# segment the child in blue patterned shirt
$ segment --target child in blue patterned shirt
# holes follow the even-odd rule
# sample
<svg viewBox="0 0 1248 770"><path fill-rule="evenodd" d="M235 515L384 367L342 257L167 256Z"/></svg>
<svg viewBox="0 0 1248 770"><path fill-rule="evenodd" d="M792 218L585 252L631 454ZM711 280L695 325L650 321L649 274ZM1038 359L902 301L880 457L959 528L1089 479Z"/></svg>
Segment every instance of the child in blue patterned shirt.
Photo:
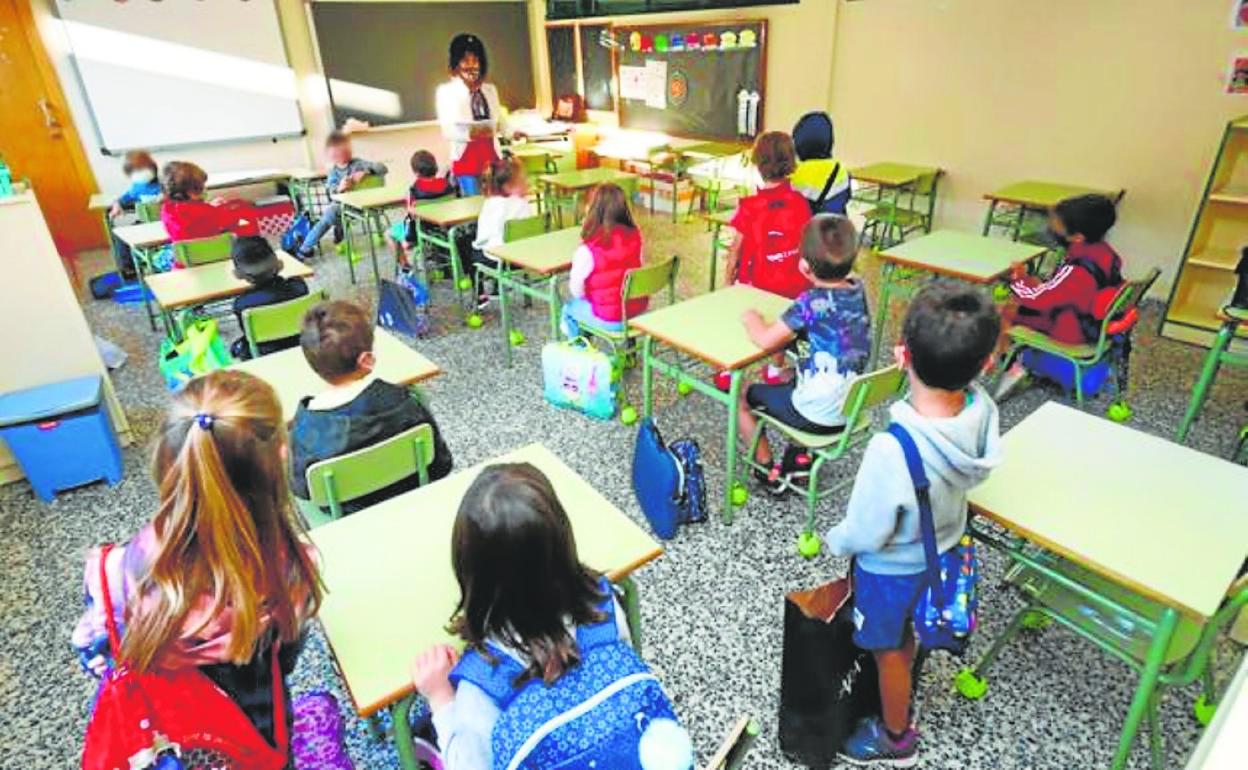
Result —
<svg viewBox="0 0 1248 770"><path fill-rule="evenodd" d="M857 250L857 234L848 217L819 213L806 226L802 234L800 271L813 283L776 322L768 325L756 311L749 311L741 318L751 339L763 349L775 349L795 334L805 340L796 378L788 383L750 385L738 407L741 433L745 440L751 439L759 424L752 410L762 411L782 422L807 433L830 434L844 429L843 405L851 380L865 370L870 354L870 320L863 282L851 274ZM770 468L769 472L756 471L756 479L773 494L782 495L789 489L785 482L799 483L809 475L810 459L799 447L790 447L779 464L775 462L765 434L760 438L754 459L759 465Z"/></svg>

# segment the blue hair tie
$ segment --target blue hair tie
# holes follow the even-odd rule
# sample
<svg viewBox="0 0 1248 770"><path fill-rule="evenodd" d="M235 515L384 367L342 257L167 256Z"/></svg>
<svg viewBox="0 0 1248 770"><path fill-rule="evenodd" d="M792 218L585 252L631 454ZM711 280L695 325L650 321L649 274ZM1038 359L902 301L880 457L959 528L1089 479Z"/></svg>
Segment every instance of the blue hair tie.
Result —
<svg viewBox="0 0 1248 770"><path fill-rule="evenodd" d="M194 416L196 424L202 429L206 431L211 431L215 421L214 415L203 413L199 413Z"/></svg>

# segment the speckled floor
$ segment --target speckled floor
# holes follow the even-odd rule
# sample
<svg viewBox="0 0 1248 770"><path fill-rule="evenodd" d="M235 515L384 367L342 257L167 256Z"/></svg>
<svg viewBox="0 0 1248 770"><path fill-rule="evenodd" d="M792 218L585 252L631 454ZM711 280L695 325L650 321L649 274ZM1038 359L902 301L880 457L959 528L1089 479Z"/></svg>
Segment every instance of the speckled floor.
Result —
<svg viewBox="0 0 1248 770"><path fill-rule="evenodd" d="M37 502L23 483L0 488L0 704L0 768L65 768L76 766L94 684L79 672L67 640L80 606L81 554L91 544L125 538L152 513L155 492L146 472L147 443L168 399L153 362L159 335L148 330L140 308L86 300L86 312L94 330L126 349L131 361L113 376L139 443L125 452L127 478L115 488L96 485L61 495L51 506ZM737 714L755 714L763 730L745 765L751 768L789 768L775 740L782 633L782 597L786 590L813 585L845 570L846 564L825 555L806 563L793 549L804 507L794 500L779 503L754 494L729 528L716 521L684 530L657 562L639 571L646 658L660 674L705 759ZM923 766L931 768L1080 768L1108 766L1135 681L1126 667L1061 630L1049 629L1010 646L994 670L989 694L982 702L966 702L950 688L958 662L940 654L930 661L921 685ZM617 423L600 423L549 407L540 394L540 348L546 332L544 307L518 313L529 342L518 349L513 369L502 367L497 324L471 332L440 313L434 335L416 344L446 372L426 389L460 467L534 440L542 440L636 520L643 520L629 488L628 464L633 430ZM1151 305L1138 335L1131 394L1135 428L1170 437L1180 419L1204 351L1155 337L1160 306ZM710 489L721 490L723 411L698 395L682 399L662 382L656 412L669 438L692 435L702 444ZM1224 371L1189 442L1203 451L1228 456L1237 427L1247 421L1248 374ZM643 217L649 253L682 255L682 293L704 289L708 235L701 226ZM971 656L981 655L1020 602L993 581L1002 570L1001 559L986 554L987 585ZM1180 766L1199 733L1189 708L1196 692L1189 688L1166 697L1162 716L1170 765ZM297 691L328 687L350 708L316 628L293 681ZM393 748L370 738L363 723L348 714L349 748L358 768L397 767ZM317 281L335 295L373 303L373 291L349 287L342 259L326 256L317 265ZM1056 393L1034 388L1003 404L1003 427L1007 428ZM820 509L820 530L832 524L844 506L843 494ZM75 266L84 277L103 270L103 254ZM1138 741L1132 766L1147 766L1144 744ZM856 470L856 458L835 469L845 475ZM1121 458L1106 458L1106 473L1114 473ZM1098 414L1107 406L1103 398L1087 406ZM434 298L446 304L449 292L440 288ZM859 268L871 279L875 266L863 263ZM637 375L628 380L635 397ZM1226 653L1218 676L1226 676Z"/></svg>

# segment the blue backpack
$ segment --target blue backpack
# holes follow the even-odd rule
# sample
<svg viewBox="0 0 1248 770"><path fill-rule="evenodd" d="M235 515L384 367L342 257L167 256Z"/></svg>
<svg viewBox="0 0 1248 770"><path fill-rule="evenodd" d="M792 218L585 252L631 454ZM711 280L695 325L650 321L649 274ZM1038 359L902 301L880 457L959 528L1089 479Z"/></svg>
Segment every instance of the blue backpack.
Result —
<svg viewBox="0 0 1248 770"><path fill-rule="evenodd" d="M280 242L281 249L286 252L292 254L296 253L313 227L307 212L300 212L282 235Z"/></svg>
<svg viewBox="0 0 1248 770"><path fill-rule="evenodd" d="M428 290L420 280L408 274L401 274L396 281L381 278L379 291L377 325L413 337L422 337L429 332L430 325L428 310L429 296Z"/></svg>
<svg viewBox="0 0 1248 770"><path fill-rule="evenodd" d="M930 487L919 452L912 438L903 426L892 422L887 429L901 445L915 490L919 508L921 533L926 559L928 584L914 610L913 625L920 644L928 649L945 649L959 656L964 653L977 623L977 602L978 564L974 545L969 535L964 534L956 546L939 554L929 493Z"/></svg>
<svg viewBox="0 0 1248 770"><path fill-rule="evenodd" d="M499 706L501 713L491 735L495 770L586 770L606 767L615 770L645 770L642 757L659 748L655 743L687 743L687 736L677 724L672 706L653 673L628 644L618 638L612 588L604 578L600 586L607 596L599 607L606 615L604 622L575 629L581 661L548 687L539 677L517 687L515 683L527 667L493 644L486 645L494 663L475 650L465 653L449 677L457 688L463 680L478 686ZM692 751L690 745L688 763L680 763L680 770L692 769Z"/></svg>
<svg viewBox="0 0 1248 770"><path fill-rule="evenodd" d="M664 539L672 539L680 524L706 521L707 516L705 485L698 444L692 440L676 441L670 447L665 444L653 420L648 417L640 423L634 450L632 469L633 488L639 504L656 535Z"/></svg>

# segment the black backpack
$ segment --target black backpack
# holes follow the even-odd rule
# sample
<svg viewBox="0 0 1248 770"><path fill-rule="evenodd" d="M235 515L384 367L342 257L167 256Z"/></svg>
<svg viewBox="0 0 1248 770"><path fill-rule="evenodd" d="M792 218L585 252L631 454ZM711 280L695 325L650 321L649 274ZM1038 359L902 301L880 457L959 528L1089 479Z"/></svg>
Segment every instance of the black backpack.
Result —
<svg viewBox="0 0 1248 770"><path fill-rule="evenodd" d="M1111 296L1117 293L1123 282L1120 266L1120 260L1115 259L1108 274L1098 265L1090 259L1081 257L1069 261L1071 265L1082 268L1092 276L1097 286L1097 297L1093 304L1093 308L1112 301L1112 296L1102 298L1102 294L1108 292ZM1094 313L1078 310L1077 316L1084 339L1093 343L1098 339L1103 319Z"/></svg>

